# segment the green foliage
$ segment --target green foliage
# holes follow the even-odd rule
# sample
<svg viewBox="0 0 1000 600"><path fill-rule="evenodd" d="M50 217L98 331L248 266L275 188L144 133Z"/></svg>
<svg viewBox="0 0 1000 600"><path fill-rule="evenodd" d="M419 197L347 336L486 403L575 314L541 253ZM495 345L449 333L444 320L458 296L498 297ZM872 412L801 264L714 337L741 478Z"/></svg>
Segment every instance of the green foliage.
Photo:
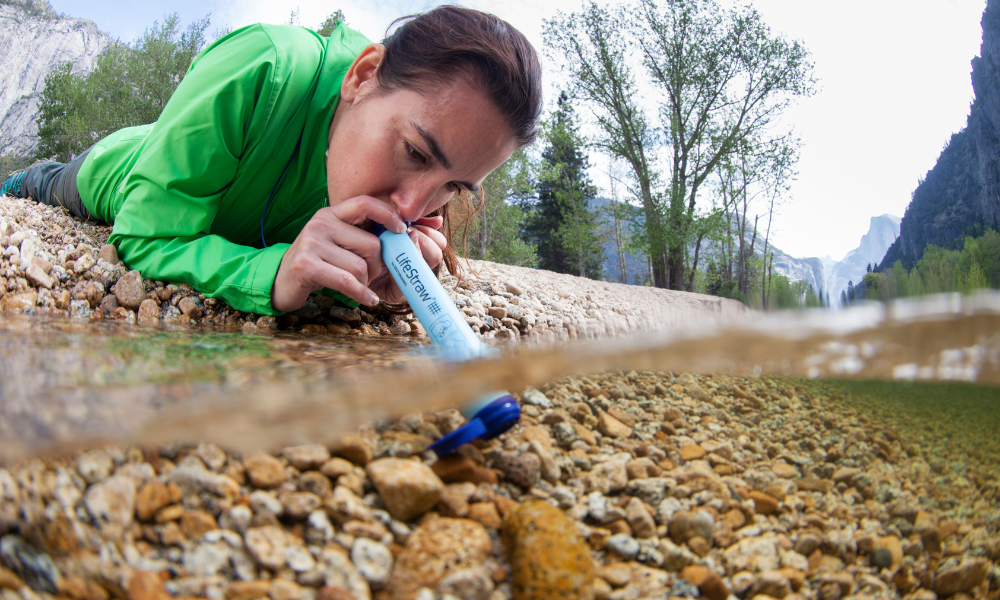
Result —
<svg viewBox="0 0 1000 600"><path fill-rule="evenodd" d="M807 52L800 43L772 34L754 9L742 6L726 10L715 0L640 0L638 6L610 8L589 2L580 13L560 14L546 23L545 40L552 61L563 66L574 97L584 100L594 110L600 135L595 144L612 157L621 159L632 170L632 194L641 201L656 286L677 289L692 289L702 231L697 222L699 192L709 175L745 142L772 132L781 114L796 97L811 94L814 82ZM645 111L641 90L651 89L659 110ZM667 165L657 164L662 139L667 147Z"/></svg>
<svg viewBox="0 0 1000 600"><path fill-rule="evenodd" d="M39 157L49 157L66 162L102 138L122 128L155 122L196 56L205 44L205 31L209 24L209 17L192 22L184 32L180 31L178 14L166 16L164 23L155 22L132 46L116 42L98 58L94 71L89 74L72 73L70 63L54 70L46 77L46 85L41 97L41 111L39 119Z"/></svg>
<svg viewBox="0 0 1000 600"><path fill-rule="evenodd" d="M32 158L13 155L2 155L0 158L0 183L14 171L28 167L32 162Z"/></svg>
<svg viewBox="0 0 1000 600"><path fill-rule="evenodd" d="M546 127L544 138L546 142L539 173L538 200L528 227L529 238L537 245L540 268L557 272L575 274L595 279L601 279L604 258L601 243L597 215L589 209L588 203L597 193L587 173L590 164L583 150L585 142L579 132L577 118L566 94L562 93L558 101L558 107Z"/></svg>
<svg viewBox="0 0 1000 600"><path fill-rule="evenodd" d="M62 16L55 12L48 0L0 0L0 6L5 5L18 7L23 11L34 18L51 19L56 19Z"/></svg>
<svg viewBox="0 0 1000 600"><path fill-rule="evenodd" d="M863 299L886 301L897 298L948 292L970 293L985 288L1000 288L1000 233L994 230L987 230L980 237L965 237L962 250L951 250L928 244L921 259L908 272L901 260L897 259L889 269L880 270L876 269L866 274L863 280L856 288L851 284L844 299L848 302ZM863 290L859 294L856 289Z"/></svg>
<svg viewBox="0 0 1000 600"><path fill-rule="evenodd" d="M527 200L533 192L535 173L538 167L526 150L522 149L517 151L502 165L487 176L482 185L482 196L473 198L467 210L463 212L461 203L454 206L453 223L466 224L465 233L458 232L465 240L461 253L469 257L507 264L530 267L538 266L535 246L525 239L525 222L528 217Z"/></svg>
<svg viewBox="0 0 1000 600"><path fill-rule="evenodd" d="M494 241L487 250L485 259L494 262L526 267L537 267L538 259L535 245L524 239L523 227L527 216L526 211L519 205L497 200L498 206Z"/></svg>
<svg viewBox="0 0 1000 600"><path fill-rule="evenodd" d="M327 37L334 31L338 22L345 20L343 11L339 9L327 16L325 20L315 30L320 36Z"/></svg>

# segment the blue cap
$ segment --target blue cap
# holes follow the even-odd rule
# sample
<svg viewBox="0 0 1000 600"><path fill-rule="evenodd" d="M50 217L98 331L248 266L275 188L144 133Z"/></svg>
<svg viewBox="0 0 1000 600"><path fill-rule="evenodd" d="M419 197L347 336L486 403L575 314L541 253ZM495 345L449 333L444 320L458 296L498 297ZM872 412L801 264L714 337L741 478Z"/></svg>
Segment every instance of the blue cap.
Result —
<svg viewBox="0 0 1000 600"><path fill-rule="evenodd" d="M476 439L490 440L509 430L519 421L521 414L520 408L515 398L508 394L501 397L482 408L469 422L450 433L442 437L429 446L427 450L434 450L438 457L443 457L452 453L461 446Z"/></svg>

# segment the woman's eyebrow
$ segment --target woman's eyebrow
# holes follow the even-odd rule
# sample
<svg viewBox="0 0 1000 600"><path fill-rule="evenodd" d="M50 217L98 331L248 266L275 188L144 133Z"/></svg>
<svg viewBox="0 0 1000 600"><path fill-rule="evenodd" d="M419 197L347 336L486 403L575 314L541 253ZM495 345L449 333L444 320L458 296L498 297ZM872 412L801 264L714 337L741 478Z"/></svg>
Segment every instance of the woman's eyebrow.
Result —
<svg viewBox="0 0 1000 600"><path fill-rule="evenodd" d="M418 133L423 139L428 146L431 153L435 158L446 169L451 169L451 163L444 154L435 138L428 132L411 120L410 124ZM454 182L465 189L470 192L476 194L480 192L480 186L467 182Z"/></svg>
<svg viewBox="0 0 1000 600"><path fill-rule="evenodd" d="M451 163L442 151L436 139L428 132L411 120L411 125L424 140L428 146L431 153L435 158L439 162L447 169L451 169Z"/></svg>

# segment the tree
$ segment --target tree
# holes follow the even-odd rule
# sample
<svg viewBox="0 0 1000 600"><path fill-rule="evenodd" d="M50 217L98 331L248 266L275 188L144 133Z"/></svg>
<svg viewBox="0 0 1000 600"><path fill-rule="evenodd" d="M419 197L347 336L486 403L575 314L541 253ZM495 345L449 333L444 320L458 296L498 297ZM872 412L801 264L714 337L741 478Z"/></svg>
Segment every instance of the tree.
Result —
<svg viewBox="0 0 1000 600"><path fill-rule="evenodd" d="M39 119L39 157L51 157L66 162L102 138L122 128L155 122L197 55L205 45L205 31L209 24L209 16L191 23L184 33L179 30L179 16L175 13L166 17L163 23L155 22L132 46L117 41L97 59L94 71L88 74L74 74L69 63L52 71L46 78L46 85L41 97L41 109Z"/></svg>
<svg viewBox="0 0 1000 600"><path fill-rule="evenodd" d="M699 189L722 160L736 151L739 142L763 135L776 126L776 119L795 98L812 93L814 81L807 51L801 44L772 34L756 11L748 6L722 10L714 0L666 0L661 7L652 0L641 0L637 8L604 8L591 1L581 13L562 14L546 22L545 39L550 57L568 71L572 94L593 108L602 135L597 144L608 153L625 161L633 170L634 195L642 201L656 286L688 290L693 284L690 257ZM666 177L661 178L654 159L661 142L636 93L638 77L632 56L638 54L655 94L668 157Z"/></svg>
<svg viewBox="0 0 1000 600"><path fill-rule="evenodd" d="M343 11L339 9L326 17L326 18L315 31L322 37L329 37L330 35L336 27L337 23L345 20Z"/></svg>
<svg viewBox="0 0 1000 600"><path fill-rule="evenodd" d="M632 206L626 202L622 201L619 195L621 171L616 161L612 160L608 173L610 182L611 199L604 212L606 227L605 237L614 244L617 253L620 282L624 284L628 283L625 254L627 251L626 247L629 242L628 227L632 214Z"/></svg>
<svg viewBox="0 0 1000 600"><path fill-rule="evenodd" d="M539 263L541 268L563 273L571 273L596 279L600 278L603 266L603 249L598 240L598 225L596 217L587 204L597 193L587 173L589 162L583 150L584 142L578 130L575 112L566 94L562 93L544 135L546 145L543 151L538 186L538 200L528 228L531 239L537 243Z"/></svg>
<svg viewBox="0 0 1000 600"><path fill-rule="evenodd" d="M521 266L533 267L537 265L537 257L535 245L525 241L526 206L534 192L534 178L538 167L525 149L519 149L506 162L487 176L483 183L481 197L469 197L468 209L463 213L461 209L462 204L456 202L455 221L465 227L464 236L467 245L470 241L473 247L466 250L468 255L480 259Z"/></svg>

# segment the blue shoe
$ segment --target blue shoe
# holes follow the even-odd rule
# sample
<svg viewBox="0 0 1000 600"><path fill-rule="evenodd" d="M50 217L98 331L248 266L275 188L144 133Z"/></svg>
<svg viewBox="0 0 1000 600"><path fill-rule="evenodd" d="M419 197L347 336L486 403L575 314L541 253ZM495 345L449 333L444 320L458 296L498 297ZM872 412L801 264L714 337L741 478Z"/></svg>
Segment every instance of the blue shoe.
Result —
<svg viewBox="0 0 1000 600"><path fill-rule="evenodd" d="M21 190L23 182L27 173L27 168L13 172L10 176L5 179L0 187L0 196L10 195L11 196L22 198L26 196L21 195Z"/></svg>

